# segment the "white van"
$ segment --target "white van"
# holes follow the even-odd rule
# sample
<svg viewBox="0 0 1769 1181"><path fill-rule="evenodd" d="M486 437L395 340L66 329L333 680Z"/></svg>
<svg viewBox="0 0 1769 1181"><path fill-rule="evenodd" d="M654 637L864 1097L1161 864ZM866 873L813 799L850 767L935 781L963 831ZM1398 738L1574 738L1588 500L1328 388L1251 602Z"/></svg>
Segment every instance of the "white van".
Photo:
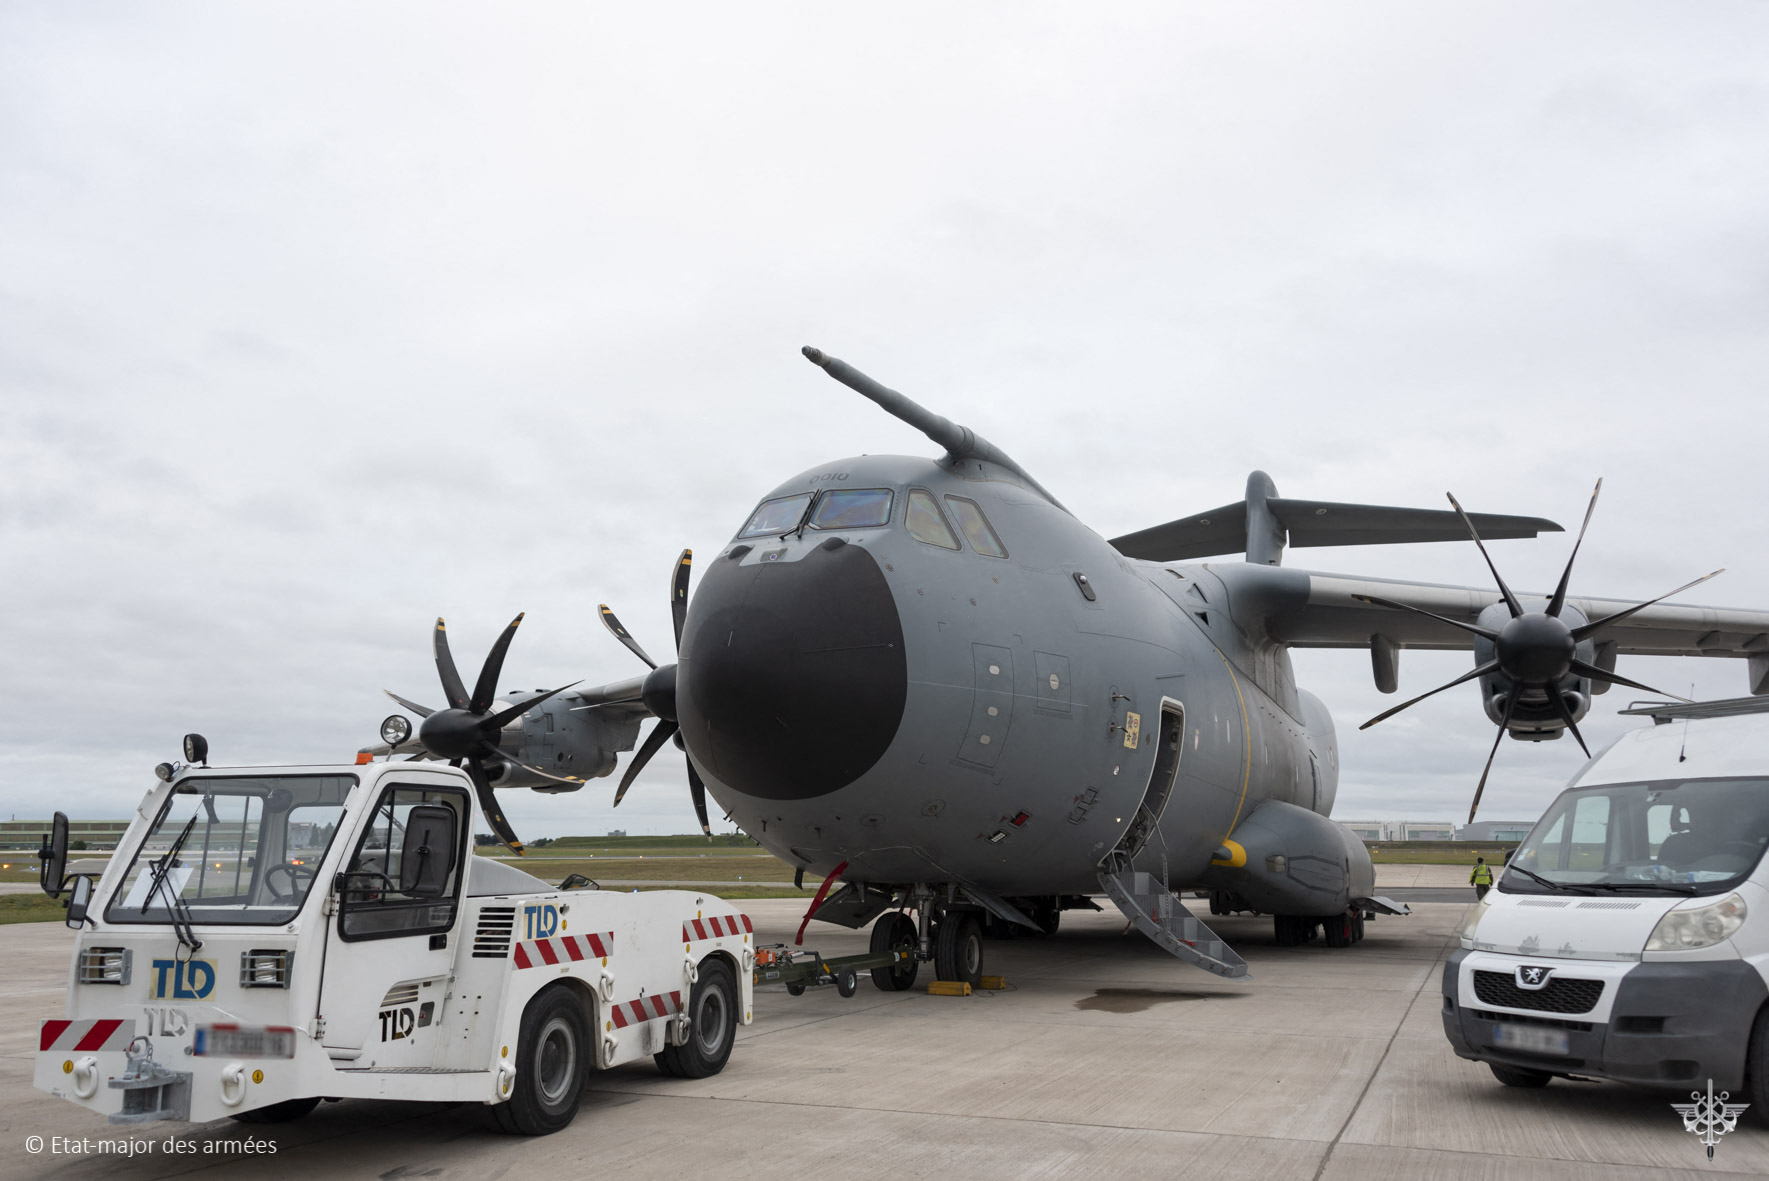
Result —
<svg viewBox="0 0 1769 1181"><path fill-rule="evenodd" d="M1652 715L1655 725L1625 734L1583 767L1535 825L1482 903L1472 908L1442 977L1444 1029L1459 1056L1487 1063L1501 1084L1539 1088L1556 1076L1587 1076L1685 1092L1713 1085L1769 1115L1769 863L1769 697L1678 706L1649 706L1623 712Z"/></svg>

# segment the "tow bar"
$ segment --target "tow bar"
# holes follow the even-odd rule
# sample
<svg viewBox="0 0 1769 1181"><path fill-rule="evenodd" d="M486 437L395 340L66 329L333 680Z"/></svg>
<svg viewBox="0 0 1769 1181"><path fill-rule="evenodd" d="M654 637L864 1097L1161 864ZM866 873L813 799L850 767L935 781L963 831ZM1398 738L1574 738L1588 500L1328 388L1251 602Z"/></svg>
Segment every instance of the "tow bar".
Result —
<svg viewBox="0 0 1769 1181"><path fill-rule="evenodd" d="M912 959L914 953L908 949L837 957L826 959L814 950L794 950L784 943L757 947L752 979L755 984L784 983L789 995L802 995L808 988L833 985L842 997L851 997L858 990L858 972L879 968L887 968Z"/></svg>

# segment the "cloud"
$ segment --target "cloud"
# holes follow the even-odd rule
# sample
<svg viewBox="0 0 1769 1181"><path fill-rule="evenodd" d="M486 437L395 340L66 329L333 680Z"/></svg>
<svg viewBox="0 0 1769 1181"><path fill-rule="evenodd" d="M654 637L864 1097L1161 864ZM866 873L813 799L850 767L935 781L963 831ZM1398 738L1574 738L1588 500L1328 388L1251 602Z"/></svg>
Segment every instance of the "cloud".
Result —
<svg viewBox="0 0 1769 1181"><path fill-rule="evenodd" d="M509 675L533 686L637 671L594 619L605 600L652 649L667 648L666 573L682 545L710 552L781 478L840 455L927 449L927 443L806 367L795 349L817 343L988 436L1108 537L1235 499L1254 466L1294 496L1432 506L1452 487L1475 509L1576 519L1594 477L1608 479L1576 583L1590 593L1649 596L1721 564L1732 568L1704 600L1761 607L1769 598L1756 509L1765 499L1769 167L1758 149L1769 114L1760 7L1440 10L1407 5L1267 10L1005 5L863 13L826 8L525 9L489 22L472 6L96 7L16 2L0 14L0 341L0 716L0 808L122 815L186 729L208 732L220 757L264 761L342 757L369 740L388 707L379 688L434 699L427 627L444 613L468 663L518 609L530 612ZM1492 732L1466 690L1360 735L1355 724L1385 707L1361 653L1302 653L1298 676L1334 708L1343 745L1339 814L1461 816ZM679 759L662 758L614 814L611 785L508 802L518 831L685 830L692 823ZM1474 585L1486 575L1468 546L1291 552L1290 564ZM1531 815L1576 764L1569 744L1502 744L1483 813ZM1716 696L1743 690L1735 663L1623 659L1631 675ZM1554 538L1496 546L1508 579L1551 586L1567 547ZM1401 690L1419 692L1466 667L1457 657L1407 653ZM1621 690L1599 700L1593 735L1618 733Z"/></svg>

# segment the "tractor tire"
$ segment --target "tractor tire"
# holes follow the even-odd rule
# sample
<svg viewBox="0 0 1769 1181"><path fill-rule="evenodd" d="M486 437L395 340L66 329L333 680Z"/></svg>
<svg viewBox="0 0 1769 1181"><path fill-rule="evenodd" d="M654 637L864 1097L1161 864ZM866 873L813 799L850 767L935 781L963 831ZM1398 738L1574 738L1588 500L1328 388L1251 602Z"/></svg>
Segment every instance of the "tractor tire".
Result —
<svg viewBox="0 0 1769 1181"><path fill-rule="evenodd" d="M510 1100L491 1108L495 1123L506 1133L534 1136L551 1134L566 1128L574 1118L595 1057L582 1002L563 985L545 989L529 1003L521 1022L514 1061L516 1076Z"/></svg>
<svg viewBox="0 0 1769 1181"><path fill-rule="evenodd" d="M654 1057L665 1072L681 1078L704 1078L721 1072L731 1054L742 1010L739 992L730 966L723 959L709 958L699 964L699 980L691 990L687 1011L690 1023L686 1042L679 1046L670 1046Z"/></svg>

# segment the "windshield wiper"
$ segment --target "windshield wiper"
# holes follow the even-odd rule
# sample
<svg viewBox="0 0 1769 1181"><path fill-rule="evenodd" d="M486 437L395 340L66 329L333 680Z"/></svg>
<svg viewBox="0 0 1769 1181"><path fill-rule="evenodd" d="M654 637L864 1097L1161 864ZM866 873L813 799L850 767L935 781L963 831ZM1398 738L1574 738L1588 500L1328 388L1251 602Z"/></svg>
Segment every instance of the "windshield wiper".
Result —
<svg viewBox="0 0 1769 1181"><path fill-rule="evenodd" d="M144 916L153 903L157 894L164 893L175 934L180 944L189 947L193 952L200 949L203 943L194 936L191 912L181 896L169 888L169 876L177 857L193 830L198 816L194 814L161 859L153 864L151 881L140 911Z"/></svg>
<svg viewBox="0 0 1769 1181"><path fill-rule="evenodd" d="M1557 882L1543 877L1533 872L1514 865L1505 866L1506 872L1514 872L1522 875L1552 890L1559 891L1575 892L1584 887L1588 883L1567 883Z"/></svg>
<svg viewBox="0 0 1769 1181"><path fill-rule="evenodd" d="M1616 891L1665 891L1693 895L1699 892L1697 886L1686 883L1660 882L1589 882L1580 884L1592 889Z"/></svg>

